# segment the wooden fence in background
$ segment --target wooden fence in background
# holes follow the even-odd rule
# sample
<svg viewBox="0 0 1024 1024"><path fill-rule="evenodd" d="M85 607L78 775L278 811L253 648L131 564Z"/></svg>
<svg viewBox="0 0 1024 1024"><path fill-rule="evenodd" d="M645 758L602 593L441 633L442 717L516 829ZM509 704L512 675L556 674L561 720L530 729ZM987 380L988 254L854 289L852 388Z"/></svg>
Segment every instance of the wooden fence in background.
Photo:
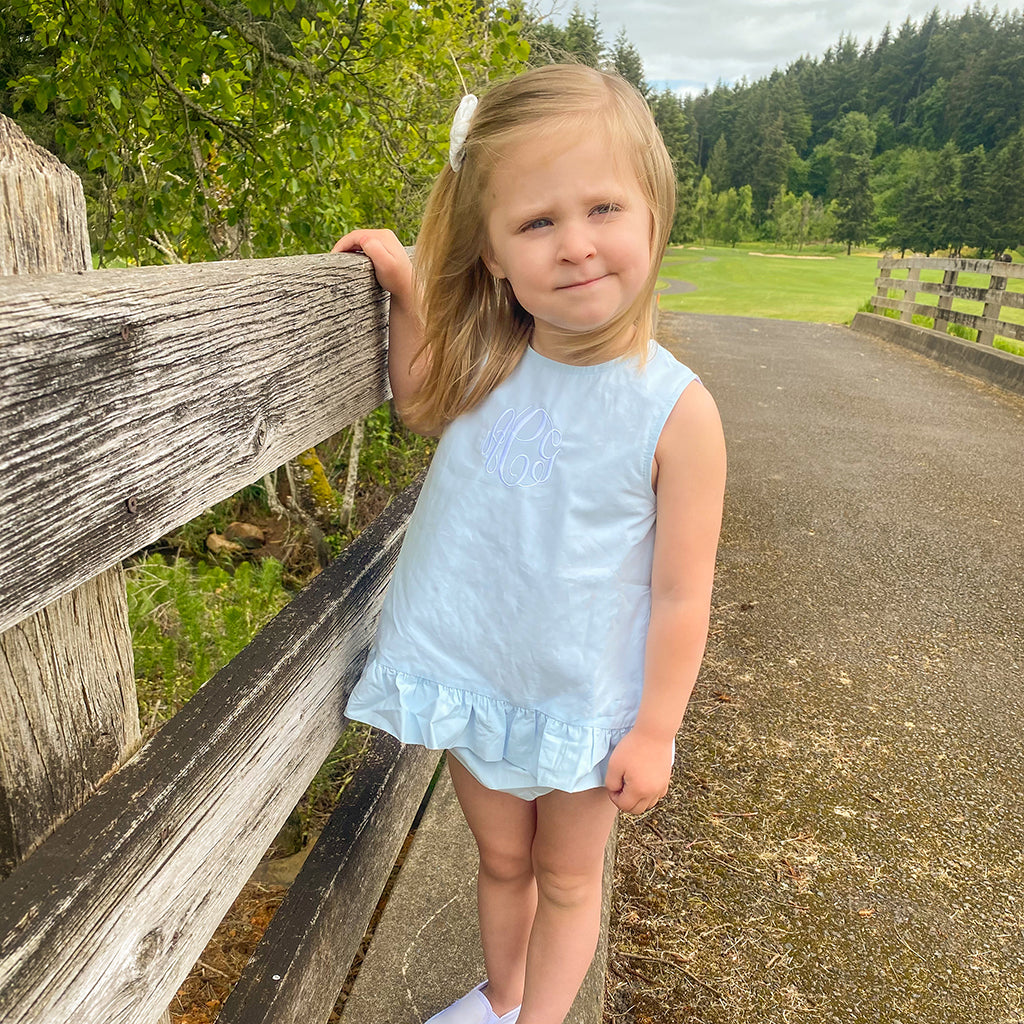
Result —
<svg viewBox="0 0 1024 1024"><path fill-rule="evenodd" d="M0 589L0 858L0 1018L7 1024L149 1024L158 1020L289 813L340 736L346 699L362 664L415 494L407 491L140 750L121 560L386 401L386 300L364 258L328 255L89 273L81 185L0 116L0 272L19 274L0 278ZM373 747L272 922L256 955L219 1016L221 1024L326 1021L439 757L386 739Z"/></svg>
<svg viewBox="0 0 1024 1024"><path fill-rule="evenodd" d="M1009 279L1024 280L1024 264L1014 264L997 261L947 258L912 257L903 259L884 258L879 261L879 275L876 279L877 293L872 299L873 311L897 310L902 321L911 322L914 315L934 318L934 329L946 333L951 323L977 331L977 342L991 346L996 335L1024 342L1024 324L1008 322L1002 318L1002 309L1024 309L1024 293L1007 289ZM957 282L961 273L986 275L990 279L987 287L964 286ZM952 309L954 298L984 304L980 314ZM941 271L943 276L942 282L920 280L922 270ZM915 301L918 294L937 295L937 305ZM892 277L893 272L906 270L907 277ZM890 296L896 291L904 293L899 300Z"/></svg>

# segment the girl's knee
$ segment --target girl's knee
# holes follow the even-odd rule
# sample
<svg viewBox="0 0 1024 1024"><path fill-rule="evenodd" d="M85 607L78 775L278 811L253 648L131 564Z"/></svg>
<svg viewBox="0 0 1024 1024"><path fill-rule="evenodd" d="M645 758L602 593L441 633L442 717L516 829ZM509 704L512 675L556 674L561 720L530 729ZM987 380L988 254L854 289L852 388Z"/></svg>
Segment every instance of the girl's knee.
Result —
<svg viewBox="0 0 1024 1024"><path fill-rule="evenodd" d="M535 855L533 862L533 871L537 881L539 895L549 903L559 907L567 908L578 907L596 901L600 902L603 876L603 861L593 865L571 865L545 862L544 858Z"/></svg>
<svg viewBox="0 0 1024 1024"><path fill-rule="evenodd" d="M486 843L478 846L481 872L497 882L520 882L532 878L534 870L531 852L529 845L515 845L511 844L501 846Z"/></svg>

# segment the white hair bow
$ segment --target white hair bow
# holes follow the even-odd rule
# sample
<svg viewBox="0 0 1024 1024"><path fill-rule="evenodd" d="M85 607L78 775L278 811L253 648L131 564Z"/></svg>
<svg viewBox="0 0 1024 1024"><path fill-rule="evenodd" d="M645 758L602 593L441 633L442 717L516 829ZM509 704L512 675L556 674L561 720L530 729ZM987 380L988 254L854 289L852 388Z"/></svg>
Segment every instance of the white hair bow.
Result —
<svg viewBox="0 0 1024 1024"><path fill-rule="evenodd" d="M454 172L458 172L464 160L464 148L469 129L471 119L479 100L474 94L467 94L462 99L454 116L450 132L449 164Z"/></svg>

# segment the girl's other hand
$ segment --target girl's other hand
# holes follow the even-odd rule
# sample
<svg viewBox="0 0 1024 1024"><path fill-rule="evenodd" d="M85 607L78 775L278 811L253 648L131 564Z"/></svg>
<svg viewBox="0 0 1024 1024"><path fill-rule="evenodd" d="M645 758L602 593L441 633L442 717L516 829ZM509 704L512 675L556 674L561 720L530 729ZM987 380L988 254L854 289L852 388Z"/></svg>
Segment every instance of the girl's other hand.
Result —
<svg viewBox="0 0 1024 1024"><path fill-rule="evenodd" d="M337 241L330 252L337 253L361 251L371 259L379 284L401 302L411 304L413 287L412 264L404 247L392 231L384 229L358 229L347 234Z"/></svg>
<svg viewBox="0 0 1024 1024"><path fill-rule="evenodd" d="M612 801L621 810L638 816L653 807L666 793L670 782L674 748L674 737L655 737L633 729L625 735L615 748L610 758L604 785Z"/></svg>

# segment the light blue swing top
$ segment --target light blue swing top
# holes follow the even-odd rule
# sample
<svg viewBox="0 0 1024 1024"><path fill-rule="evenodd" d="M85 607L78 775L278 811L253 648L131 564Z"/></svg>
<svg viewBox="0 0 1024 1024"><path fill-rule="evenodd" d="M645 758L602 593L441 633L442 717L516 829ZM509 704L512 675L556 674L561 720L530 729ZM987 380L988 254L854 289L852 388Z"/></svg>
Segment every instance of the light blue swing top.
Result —
<svg viewBox="0 0 1024 1024"><path fill-rule="evenodd" d="M450 751L486 786L528 798L555 789L573 792L603 785L609 753L634 722L639 708L649 612L655 519L651 474L656 444L669 413L695 374L653 341L646 363L629 357L579 367L548 359L529 347L511 375L477 406L448 425L440 439L385 597L376 640L346 709L348 717L380 727L406 742Z"/></svg>

